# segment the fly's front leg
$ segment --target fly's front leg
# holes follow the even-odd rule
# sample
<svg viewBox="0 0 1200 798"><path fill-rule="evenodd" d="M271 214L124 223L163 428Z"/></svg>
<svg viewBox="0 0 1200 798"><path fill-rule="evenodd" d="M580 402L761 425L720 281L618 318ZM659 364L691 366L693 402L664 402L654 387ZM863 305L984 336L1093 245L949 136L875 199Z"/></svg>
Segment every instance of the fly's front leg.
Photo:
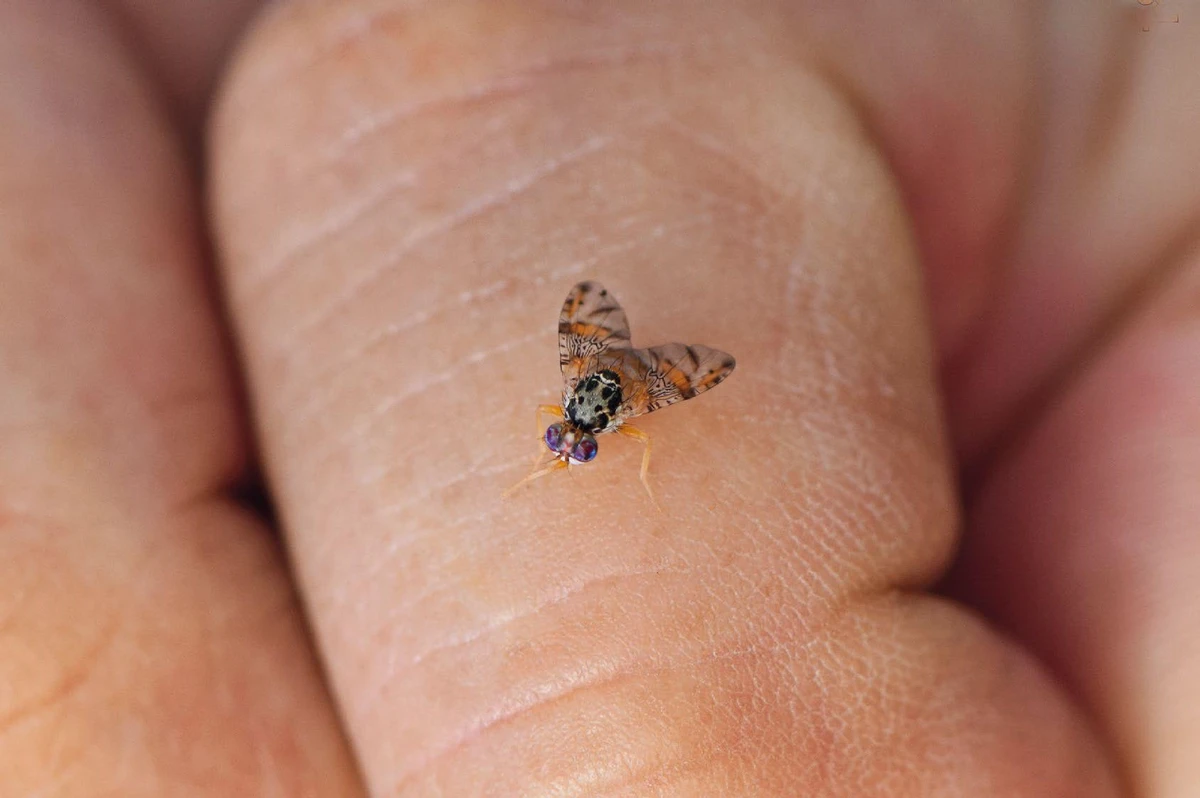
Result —
<svg viewBox="0 0 1200 798"><path fill-rule="evenodd" d="M562 460L556 459L541 468L537 468L523 479L511 487L502 494L502 498L507 498L524 485L530 482L554 471L563 469L567 467L567 463Z"/></svg>
<svg viewBox="0 0 1200 798"><path fill-rule="evenodd" d="M564 411L560 405L542 404L537 406L535 413L536 436L540 439L544 436L544 431L541 425L543 415L550 415L561 419L564 415Z"/></svg>
<svg viewBox="0 0 1200 798"><path fill-rule="evenodd" d="M640 472L640 479L647 493L657 506L657 502L648 481L648 473L651 451L651 437L643 431L630 425L621 425L616 431L620 434L635 439L645 446Z"/></svg>
<svg viewBox="0 0 1200 798"><path fill-rule="evenodd" d="M561 419L565 416L561 405L541 404L535 409L535 416L536 436L540 442L544 436L544 429L542 426L543 415L553 416ZM534 465L536 466L544 453L539 447L534 459Z"/></svg>

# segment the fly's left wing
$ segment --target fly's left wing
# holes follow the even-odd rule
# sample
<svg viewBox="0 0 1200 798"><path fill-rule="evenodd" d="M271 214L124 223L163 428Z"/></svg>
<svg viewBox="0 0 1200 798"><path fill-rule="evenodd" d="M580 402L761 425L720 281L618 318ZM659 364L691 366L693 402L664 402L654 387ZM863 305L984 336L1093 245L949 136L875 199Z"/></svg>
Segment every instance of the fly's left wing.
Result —
<svg viewBox="0 0 1200 798"><path fill-rule="evenodd" d="M630 330L626 314L614 297L601 285L593 280L576 284L567 297L560 316L559 329L560 364L567 392L573 391L580 378L594 371L598 358L604 353L630 349Z"/></svg>
<svg viewBox="0 0 1200 798"><path fill-rule="evenodd" d="M736 364L734 357L725 352L701 345L671 344L629 351L622 359L640 373L641 390L631 391L625 396L620 416L624 421L694 397L716 386L731 374Z"/></svg>

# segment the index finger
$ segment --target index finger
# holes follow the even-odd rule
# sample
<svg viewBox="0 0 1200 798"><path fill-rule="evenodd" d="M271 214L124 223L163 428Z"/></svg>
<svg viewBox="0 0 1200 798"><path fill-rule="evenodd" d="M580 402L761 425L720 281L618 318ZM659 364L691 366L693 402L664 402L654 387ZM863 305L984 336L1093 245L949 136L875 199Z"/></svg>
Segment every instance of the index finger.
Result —
<svg viewBox="0 0 1200 798"><path fill-rule="evenodd" d="M232 306L242 335L270 471L314 621L372 789L381 794L936 794L1111 795L1107 769L1083 721L1031 661L962 610L915 592L937 577L953 546L956 516L917 268L896 189L845 97L796 58L793 22L757 3L552 6L517 2L410 6L382 3L292 6L259 32L231 85L216 132L216 205ZM653 475L665 513L652 512L637 483L638 448L618 441L573 479L555 473L504 504L499 493L523 474L530 454L529 412L559 390L555 321L568 286L584 277L598 277L625 302L636 342L706 341L736 354L739 371L712 394L646 419L657 445Z"/></svg>

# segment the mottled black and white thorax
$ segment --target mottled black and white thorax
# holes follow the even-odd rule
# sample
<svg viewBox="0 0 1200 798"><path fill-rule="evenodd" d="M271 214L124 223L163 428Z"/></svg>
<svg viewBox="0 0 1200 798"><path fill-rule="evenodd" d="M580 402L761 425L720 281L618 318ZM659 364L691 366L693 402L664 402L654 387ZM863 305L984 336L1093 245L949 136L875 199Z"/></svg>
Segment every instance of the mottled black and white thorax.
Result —
<svg viewBox="0 0 1200 798"><path fill-rule="evenodd" d="M583 430L597 434L608 430L618 425L617 415L622 401L621 381L617 373L611 370L603 370L579 382L572 393L565 397L564 411L566 419L572 424Z"/></svg>

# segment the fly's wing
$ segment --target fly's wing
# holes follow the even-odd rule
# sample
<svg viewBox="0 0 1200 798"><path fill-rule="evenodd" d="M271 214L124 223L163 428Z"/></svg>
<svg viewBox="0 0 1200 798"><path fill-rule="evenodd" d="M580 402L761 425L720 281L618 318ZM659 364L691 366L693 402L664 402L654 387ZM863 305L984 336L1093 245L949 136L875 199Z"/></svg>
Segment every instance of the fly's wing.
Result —
<svg viewBox="0 0 1200 798"><path fill-rule="evenodd" d="M580 378L596 370L596 363L603 353L630 349L630 333L628 321L624 311L614 297L596 281L586 281L576 285L567 296L560 315L559 330L560 363L567 393L573 391Z"/></svg>
<svg viewBox="0 0 1200 798"><path fill-rule="evenodd" d="M637 363L631 363L640 373L640 390L629 391L624 400L620 415L623 421L694 397L719 384L735 369L736 361L732 355L706 346L674 343L665 345L631 351L627 357L636 359Z"/></svg>

